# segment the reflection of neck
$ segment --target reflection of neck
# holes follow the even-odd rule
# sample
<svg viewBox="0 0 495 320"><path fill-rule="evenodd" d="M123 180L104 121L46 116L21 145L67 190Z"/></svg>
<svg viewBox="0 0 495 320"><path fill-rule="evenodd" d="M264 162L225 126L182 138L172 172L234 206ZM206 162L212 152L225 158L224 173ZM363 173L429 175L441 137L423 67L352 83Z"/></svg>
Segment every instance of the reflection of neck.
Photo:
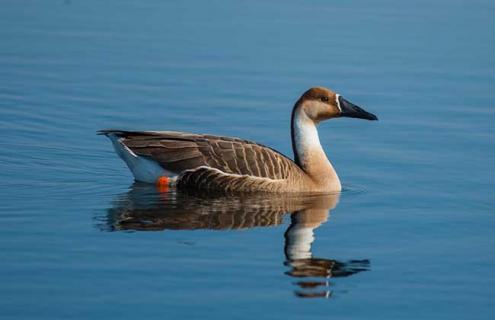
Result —
<svg viewBox="0 0 495 320"><path fill-rule="evenodd" d="M311 245L314 240L313 228L309 227L300 226L292 224L286 232L285 235L286 242L285 245L285 252L287 260L291 260L310 259L312 256Z"/></svg>
<svg viewBox="0 0 495 320"><path fill-rule="evenodd" d="M328 208L316 208L312 209L308 209L295 212L291 217L291 224L285 233L285 254L287 260L291 260L308 259L312 258L311 246L314 240L314 230L328 219Z"/></svg>
<svg viewBox="0 0 495 320"><path fill-rule="evenodd" d="M340 182L334 169L327 157L321 145L317 129L314 121L309 118L301 107L296 107L293 111L291 123L291 132L294 155L295 162L315 181L321 183L327 183L330 181L340 186Z"/></svg>

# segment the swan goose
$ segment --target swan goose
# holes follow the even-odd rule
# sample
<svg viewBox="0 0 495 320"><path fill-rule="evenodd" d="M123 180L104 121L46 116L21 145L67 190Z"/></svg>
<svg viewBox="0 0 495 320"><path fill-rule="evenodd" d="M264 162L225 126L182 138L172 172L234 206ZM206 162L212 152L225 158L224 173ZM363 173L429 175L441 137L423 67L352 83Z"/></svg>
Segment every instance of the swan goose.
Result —
<svg viewBox="0 0 495 320"><path fill-rule="evenodd" d="M110 138L117 153L129 167L137 181L152 183L167 187L173 185L179 188L186 188L221 191L258 192L292 192L325 193L340 192L341 184L338 176L322 148L317 131L317 125L324 120L341 117L359 118L370 120L377 120L376 116L353 104L331 90L321 87L315 87L306 91L297 101L293 107L291 121L291 135L294 154L294 161L272 148L250 141L237 138L169 131L147 131L101 130L97 132Z"/></svg>

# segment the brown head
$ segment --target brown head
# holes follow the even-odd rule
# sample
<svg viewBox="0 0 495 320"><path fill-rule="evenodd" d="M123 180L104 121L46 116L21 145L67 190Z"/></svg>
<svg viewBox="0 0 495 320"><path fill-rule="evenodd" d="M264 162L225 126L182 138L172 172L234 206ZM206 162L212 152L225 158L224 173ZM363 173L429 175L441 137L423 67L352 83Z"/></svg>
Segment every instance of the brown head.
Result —
<svg viewBox="0 0 495 320"><path fill-rule="evenodd" d="M351 103L338 94L324 87L315 87L306 91L299 99L296 103L294 108L294 112L299 111L303 111L307 117L317 123L331 118L344 117L358 118L370 120L379 120L376 116Z"/></svg>

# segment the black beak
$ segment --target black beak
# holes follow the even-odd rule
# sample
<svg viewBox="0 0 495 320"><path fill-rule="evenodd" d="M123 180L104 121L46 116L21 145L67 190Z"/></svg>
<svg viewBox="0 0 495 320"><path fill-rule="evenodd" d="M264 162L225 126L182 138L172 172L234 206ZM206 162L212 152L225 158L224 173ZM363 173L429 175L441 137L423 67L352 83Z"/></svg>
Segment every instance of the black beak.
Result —
<svg viewBox="0 0 495 320"><path fill-rule="evenodd" d="M368 112L348 101L340 96L339 95L338 100L338 101L340 105L341 112L341 116L344 117L357 118L371 120L378 120L378 118L373 114Z"/></svg>

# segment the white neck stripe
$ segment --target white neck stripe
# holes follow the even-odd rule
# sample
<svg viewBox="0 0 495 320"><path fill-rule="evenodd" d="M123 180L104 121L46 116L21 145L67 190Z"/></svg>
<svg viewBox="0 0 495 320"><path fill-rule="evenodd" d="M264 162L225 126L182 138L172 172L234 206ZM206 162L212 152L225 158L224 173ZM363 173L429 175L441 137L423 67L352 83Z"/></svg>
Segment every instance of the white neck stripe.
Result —
<svg viewBox="0 0 495 320"><path fill-rule="evenodd" d="M294 151L301 162L305 162L309 151L314 150L322 150L316 126L314 124L307 116L303 110L298 110L294 117L294 121L293 126L294 134L295 150Z"/></svg>

